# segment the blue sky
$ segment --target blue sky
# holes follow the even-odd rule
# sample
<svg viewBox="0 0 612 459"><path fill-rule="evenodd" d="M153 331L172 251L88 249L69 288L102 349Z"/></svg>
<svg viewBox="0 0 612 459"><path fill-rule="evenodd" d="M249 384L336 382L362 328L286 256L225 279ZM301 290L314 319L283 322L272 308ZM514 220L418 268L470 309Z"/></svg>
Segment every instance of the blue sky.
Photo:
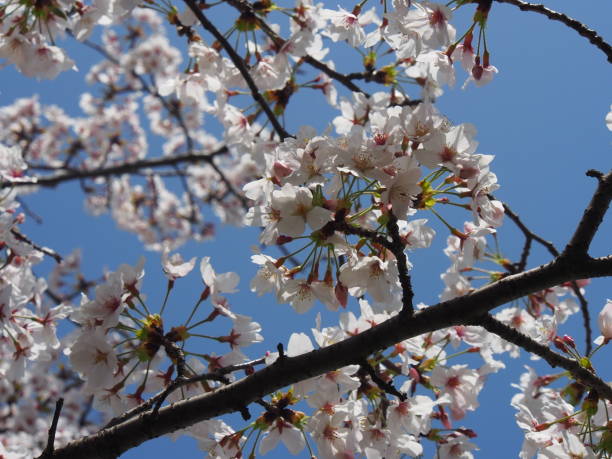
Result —
<svg viewBox="0 0 612 459"><path fill-rule="evenodd" d="M490 86L461 90L463 71L458 69L458 84L439 99L438 107L454 123L471 122L478 128L479 153L497 155L492 167L501 185L496 197L508 202L532 229L561 248L571 235L594 188L594 181L583 174L589 169L609 170L612 135L605 127L604 118L612 102L612 71L603 54L575 32L534 13L522 12L513 6L494 4L490 15L487 41L491 52L491 62L501 70ZM119 231L109 216L93 217L84 213L82 195L77 184L72 183L25 197L25 201L45 222L37 226L31 219L23 231L34 240L67 255L74 247L82 247L87 277L97 277L105 266L113 271L121 263L135 263L143 253L147 259L144 289L152 304L160 304L164 292L158 254L145 251L135 236ZM325 325L332 325L337 318L319 306L305 316L298 316L286 305L276 305L272 296L255 297L249 293L248 283L256 268L249 263L250 246L257 243L257 230L218 225L218 238L210 242L188 244L179 250L186 257L210 256L217 272L236 271L241 275L240 292L229 297L235 311L252 316L262 324L266 344L246 349L254 359L267 349L273 350L278 342L286 343L292 331L307 331L313 326L315 312L322 312ZM556 372L538 362L506 359L507 371L492 376L480 396L481 408L457 424L477 430L478 457L515 457L523 440L508 402L515 391L509 385L516 382L524 364L532 365L546 373ZM69 47L81 72L67 72L51 83L25 79L9 68L3 69L0 90L0 105L6 105L16 98L38 93L42 104L58 104L74 115L78 114L78 93L83 87L83 74L94 60L86 50L78 45ZM417 302L435 303L443 285L438 276L447 268L447 259L441 252L446 236L441 228L437 227L436 247L424 252L411 254L415 293ZM586 2L548 1L546 6L562 11L599 31L608 41L612 41L609 19L612 15L612 3L605 0L590 0ZM167 454L194 457L201 455L192 439L183 438L174 443L167 439L157 439L125 454L125 458L162 457ZM288 113L287 126L293 133L300 124L311 124L321 132L332 118L320 115L329 112L321 99L306 94L299 99L304 109ZM201 281L196 271L189 278L178 281L169 305L180 321L200 291ZM607 298L612 296L610 280L595 280L587 291L592 316L596 316ZM522 239L507 220L498 233L505 255L517 257ZM592 255L608 254L612 225L608 217L593 244ZM560 332L574 335L578 343L584 343L577 316ZM455 24L460 34L474 7L468 6ZM549 261L548 255L537 248L530 266ZM285 457L289 454L281 447L267 457ZM232 426L241 427L240 420Z"/></svg>

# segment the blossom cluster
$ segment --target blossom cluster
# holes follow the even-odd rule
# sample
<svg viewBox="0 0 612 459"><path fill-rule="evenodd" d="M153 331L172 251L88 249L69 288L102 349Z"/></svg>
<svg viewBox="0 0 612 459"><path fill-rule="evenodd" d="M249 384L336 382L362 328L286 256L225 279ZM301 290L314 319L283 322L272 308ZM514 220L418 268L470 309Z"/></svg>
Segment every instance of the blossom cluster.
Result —
<svg viewBox="0 0 612 459"><path fill-rule="evenodd" d="M209 45L194 32L197 18L190 9L165 11L178 32L189 37L187 71L180 72L182 53L169 41L163 19L150 9L135 8L136 2L99 0L88 5L82 2L7 2L0 16L0 56L15 64L24 74L51 77L71 66L65 52L54 43L68 29L77 39L86 41L95 25L121 24L131 31L124 37L114 28L104 27L101 46L94 48L104 59L87 73L87 82L97 85L101 94L83 93L80 102L84 117L69 116L58 107L42 107L36 99L20 100L2 110L0 139L7 145L20 147L28 168L83 174L101 168L132 164L144 179L110 173L85 186L87 206L95 215L109 210L121 228L137 233L149 249L161 250L165 242L176 247L191 238L204 239L213 236L214 224L203 217L202 203L209 203L222 221L241 225L246 208L240 189L261 174L261 154L278 146L280 140L245 111L243 93L249 86L235 62L220 53L217 45ZM246 52L257 60L246 68L251 79L272 103L276 113L283 113L295 92L313 90L323 92L329 104L347 112L350 102L338 100L337 89L326 72L297 82L305 57L324 59L329 53L323 39L367 49L371 53L390 54L378 49L382 44L397 57L393 64L376 66L374 56L366 64L368 78L380 84L398 86L402 79L420 85L427 100L440 96L442 86L454 82L453 57L458 50L454 28L450 25L451 9L428 1L399 4L381 18L374 8L364 11L328 10L321 5L301 1L291 10L288 39L266 35L263 45L247 39ZM175 168L182 160L168 161L164 176L176 176L183 194L145 165L157 143L147 141L146 131L164 139L161 148L164 157L186 156L187 167ZM204 130L204 117L212 117L224 127L222 140ZM145 127L138 114L144 108L149 122ZM239 17L236 25L248 29L256 26L242 23ZM463 55L460 60L467 69L469 58ZM379 108L388 101L378 100ZM446 54L438 50L448 46ZM29 53L41 57L29 59ZM49 63L44 57L55 56Z"/></svg>
<svg viewBox="0 0 612 459"><path fill-rule="evenodd" d="M478 2L472 24L462 33L449 24L454 10L473 2L460 0L444 5L428 1L396 0L368 8L366 0L350 10L302 0L287 8L266 1L251 3L234 0L182 8L163 2L147 2L147 9L134 0L10 0L0 5L0 55L26 76L52 78L77 67L57 41L74 36L103 58L85 77L94 90L80 95L80 117L41 103L33 96L0 109L0 430L12 436L0 439L0 456L32 456L45 447L47 419L57 398L66 399L55 447L97 430L87 416L92 404L112 426L163 403L209 393L262 365L267 365L348 339L400 314L412 313L409 251L431 247L436 235L435 223L447 233L448 269L442 275L441 302L457 298L521 270L492 245L504 217L504 207L493 195L499 186L491 167L493 155L477 153L476 128L469 123L453 124L433 104L456 79L454 63L459 62L477 87L489 83L496 74L484 36L491 2ZM237 431L222 419L204 421L179 432L196 438L210 457L243 457L248 449L265 454L282 442L292 454L308 451L321 457L420 457L431 440L439 457L473 457L478 432L459 423L479 406L478 397L489 376L506 367L500 356L518 357L520 348L477 326L460 325L406 339L357 363L300 382L261 401L262 414ZM86 281L80 272L79 252L64 258L30 240L20 231L26 215L19 213L18 196L69 180L80 179L88 210L95 215L109 211L120 228L137 234L147 249L159 250L167 283L165 296L149 297L143 292L144 262L123 265L96 281ZM310 338L305 333L292 333L284 354L271 352L253 361L242 350L263 340L260 323L234 311L225 295L235 292L240 278L233 272L217 274L207 256L199 261L203 285L190 312L179 324L168 325L173 291L196 266L196 257L186 260L172 251L187 241L212 238L215 224L208 220L207 205L221 222L260 228L259 247L251 259L259 268L249 287L256 295L270 293L302 314L319 302L335 313L339 324L322 328L320 316ZM612 455L609 405L579 380L554 388L567 374L540 376L528 368L511 403L526 437L519 457L590 457ZM560 336L559 326L580 309L575 298L589 282L580 280L533 293L495 313L493 319L544 346L553 346L591 371L591 357L612 340L610 300L599 316L601 334L595 351L582 356L570 336ZM336 113L325 132L306 125L292 136L281 122L299 92L316 91ZM209 43L196 30L215 14L225 14L224 7L237 9L232 27ZM353 47L363 55L363 71L342 75L329 58L332 45L337 53ZM47 255L59 261L47 280L35 276L33 269ZM71 334L57 338L57 322L69 318L76 327ZM230 323L228 332L215 335L202 329L212 322ZM466 353L480 356L478 367L455 360ZM96 25L103 26L100 46L88 41ZM420 100L409 97L405 84L417 84ZM184 57L169 31L185 41ZM240 47L224 43L235 32Z"/></svg>
<svg viewBox="0 0 612 459"><path fill-rule="evenodd" d="M57 432L58 443L64 444L71 440L93 432L97 426L78 422L87 399L78 388L78 377L69 369L62 370L56 363L63 346L57 334L57 325L71 313L72 307L63 303L51 307L44 297L49 293L47 282L34 274L33 268L43 260L45 248L35 247L20 230L27 217L19 209L15 191L3 190L0 196L0 391L0 430L11 434L3 434L0 443L0 454L21 454L25 457L45 447L47 439L46 418L59 396L65 398L65 421ZM14 150L0 146L0 177L19 177L22 170L21 161L14 154Z"/></svg>
<svg viewBox="0 0 612 459"><path fill-rule="evenodd" d="M400 290L396 258L397 254L375 241L377 236L390 243L394 236L388 228L389 221L395 221L402 250L429 247L435 232L425 224L427 220L410 218L422 212L430 212L442 220L456 236L459 261L458 268L466 268L477 255L485 234L490 234L502 222L503 210L500 202L490 198L490 194L498 187L496 177L488 168L493 156L476 154L475 129L469 124L453 126L428 103L421 103L415 108L393 104L387 93L376 93L369 98L357 95L352 102L344 101L341 114L333 120L339 137L317 136L311 129L303 128L294 139L287 139L269 154L264 152L259 164L265 164L262 178L244 186L246 196L257 203L246 215L247 224L264 227L259 240L265 245L294 243L303 246L292 252L296 254L306 249L305 262L290 270L284 266L287 257L277 259L261 254L253 255L253 261L262 267L251 288L259 294L273 290L279 301L289 302L299 313L309 309L316 298L332 310L346 304L345 292L357 298L367 293L377 302L392 308ZM463 232L456 229L436 210L446 205L458 205L470 210L474 222ZM306 279L296 279L299 272L306 274ZM319 278L319 270L324 270L323 280ZM354 243L350 239L361 235ZM366 234L373 240L368 243Z"/></svg>
<svg viewBox="0 0 612 459"><path fill-rule="evenodd" d="M94 395L95 407L110 415L117 416L143 403L148 395L161 391L177 377L185 378L243 363L248 360L240 349L262 340L261 327L248 316L233 313L226 297L221 294L234 292L240 278L234 273L216 274L207 256L201 260L200 267L204 287L189 316L179 325L168 327L163 318L171 292L177 280L189 274L195 266L195 258L185 262L179 254L169 255L166 248L162 258L163 269L168 281L167 293L158 313L153 313L141 293L144 258L135 266L123 265L106 276L106 280L95 288L95 298L90 299L83 294L80 307L76 308L70 318L81 326L71 337L70 346L63 351L69 356L72 366L84 381L83 392ZM230 318L232 328L225 336L211 336L200 333L202 326L220 317ZM231 350L219 356L210 351L200 352L202 346L193 342L202 338L213 342L229 344ZM169 396L173 400L212 390L216 387L216 382L201 386L195 384ZM203 318L197 319L201 312L200 305L209 299L213 309Z"/></svg>

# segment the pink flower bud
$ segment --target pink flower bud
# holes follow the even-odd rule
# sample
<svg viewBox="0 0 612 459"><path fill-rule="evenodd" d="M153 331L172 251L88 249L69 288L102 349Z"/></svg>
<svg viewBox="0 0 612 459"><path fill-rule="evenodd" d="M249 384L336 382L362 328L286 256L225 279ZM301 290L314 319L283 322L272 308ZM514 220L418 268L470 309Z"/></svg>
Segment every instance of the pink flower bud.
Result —
<svg viewBox="0 0 612 459"><path fill-rule="evenodd" d="M563 340L558 336L556 336L553 341L554 345L563 352L565 353L569 352L567 350L567 348Z"/></svg>
<svg viewBox="0 0 612 459"><path fill-rule="evenodd" d="M606 304L600 313L598 318L598 322L600 330L603 336L606 343L612 340L612 300L608 299Z"/></svg>
<svg viewBox="0 0 612 459"><path fill-rule="evenodd" d="M570 347L575 349L576 347L575 342L572 337L568 335L564 335L561 340L565 343L564 344Z"/></svg>

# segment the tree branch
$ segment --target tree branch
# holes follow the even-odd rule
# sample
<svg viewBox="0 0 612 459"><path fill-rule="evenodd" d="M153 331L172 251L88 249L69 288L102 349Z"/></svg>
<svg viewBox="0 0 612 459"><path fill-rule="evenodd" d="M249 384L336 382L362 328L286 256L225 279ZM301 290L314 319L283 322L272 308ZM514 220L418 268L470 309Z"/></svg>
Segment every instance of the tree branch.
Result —
<svg viewBox="0 0 612 459"><path fill-rule="evenodd" d="M51 425L48 432L48 439L47 444L40 457L38 458L42 459L49 458L53 457L54 449L55 438L60 414L63 406L64 400L63 398L59 398L56 403L55 409Z"/></svg>
<svg viewBox="0 0 612 459"><path fill-rule="evenodd" d="M597 391L600 396L612 401L612 387L598 377L593 373L584 368L576 361L565 357L553 351L546 346L538 343L529 337L497 320L488 314L473 321L471 325L476 325L481 326L490 332L514 344L531 353L538 355L548 362L553 367L561 367L567 370L578 380L582 383Z"/></svg>
<svg viewBox="0 0 612 459"><path fill-rule="evenodd" d="M570 242L562 254L550 263L530 270L510 275L470 293L422 310L412 316L401 313L370 329L324 348L294 357L284 355L271 365L243 379L208 393L175 403L161 409L153 417L148 411L90 436L76 441L56 451L52 457L102 459L113 458L151 438L157 437L223 414L238 411L244 414L247 406L268 394L291 384L352 364L359 364L371 354L407 339L450 326L477 322L492 309L529 294L579 279L612 275L612 255L596 259L589 257L586 251L603 218L612 197L612 173L605 175L589 170L589 175L597 177L600 182ZM397 245L375 232L349 225L342 214L338 215L321 230L325 235L337 230L368 238L393 252ZM545 354L555 365L566 365L581 379L591 383L600 394L612 400L612 389L593 379L592 375L549 353L546 348L541 349L526 341L525 348ZM485 320L491 330L498 330L500 325ZM519 340L521 335L508 333L509 338ZM394 231L392 223L389 229L392 240Z"/></svg>
<svg viewBox="0 0 612 459"><path fill-rule="evenodd" d="M536 12L544 15L550 19L561 22L570 28L574 30L580 35L588 39L590 43L597 47L606 55L608 62L612 63L612 46L603 40L599 34L582 23L562 13L557 12L548 8L542 4L535 4L524 2L520 0L494 0L500 3L505 3L517 6L520 10Z"/></svg>
<svg viewBox="0 0 612 459"><path fill-rule="evenodd" d="M11 229L10 231L13 236L20 241L30 245L33 249L53 258L57 263L61 263L63 260L62 256L53 250L45 247L40 246L32 241L28 238L15 229Z"/></svg>
<svg viewBox="0 0 612 459"><path fill-rule="evenodd" d="M505 203L503 203L505 213L516 225L523 233L525 238L525 242L520 261L516 266L517 272L525 271L532 241L536 241L542 245L555 257L559 257L559 252L551 242L547 241L532 231L525 225L517 214ZM570 284L579 301L582 315L585 332L585 353L590 354L592 347L592 332L590 322L590 314L588 308L588 302L580 290L580 288L574 280Z"/></svg>
<svg viewBox="0 0 612 459"><path fill-rule="evenodd" d="M598 229L601 224L612 199L612 170L605 175L597 171L589 170L586 175L598 178L598 187L583 215L572 238L563 251L560 257L582 256L587 254L591 243Z"/></svg>
<svg viewBox="0 0 612 459"><path fill-rule="evenodd" d="M265 395L297 382L352 364L357 364L372 353L409 338L454 325L471 323L489 311L508 302L537 291L580 278L612 276L612 256L598 259L584 258L573 260L561 259L528 271L508 276L467 295L443 302L420 311L411 318L402 313L357 335L324 348L294 357L285 357L271 365L241 380L220 388L214 392L191 398L160 409L157 417L153 419L146 413L115 426L71 443L55 452L54 458L76 458L105 459L114 457L150 439L190 426L197 422L242 409Z"/></svg>
<svg viewBox="0 0 612 459"><path fill-rule="evenodd" d="M410 275L408 273L408 269L407 260L405 252L405 244L402 243L399 233L399 229L397 223L397 218L393 213L389 213L389 221L387 224L388 232L392 239L392 252L396 258L400 283L402 288L402 313L411 316L414 314L413 298L414 294Z"/></svg>
<svg viewBox="0 0 612 459"><path fill-rule="evenodd" d="M251 76L243 60L217 29L206 17L198 7L194 0L184 0L205 29L212 34L225 50L234 64L240 72L251 92L252 96L259 104L264 111L275 130L282 140L291 136L281 125L275 115L270 108L268 104L260 93L258 88Z"/></svg>
<svg viewBox="0 0 612 459"><path fill-rule="evenodd" d="M506 203L502 203L504 208L505 215L507 215L523 233L526 239L530 240L534 240L542 245L555 257L559 256L559 252L551 242L544 239L532 231L523 223L518 214L515 213ZM523 265L523 270L525 267Z"/></svg>
<svg viewBox="0 0 612 459"><path fill-rule="evenodd" d="M0 183L0 188L32 186L54 187L61 183L74 180L80 180L88 178L106 177L128 173L133 173L142 169L176 165L182 163L195 163L203 161L212 165L217 170L213 162L213 157L225 153L229 150L224 146L214 152L205 155L199 154L190 154L168 157L141 160L109 167L87 170L83 170L69 169L68 172L63 173L13 182L4 181Z"/></svg>

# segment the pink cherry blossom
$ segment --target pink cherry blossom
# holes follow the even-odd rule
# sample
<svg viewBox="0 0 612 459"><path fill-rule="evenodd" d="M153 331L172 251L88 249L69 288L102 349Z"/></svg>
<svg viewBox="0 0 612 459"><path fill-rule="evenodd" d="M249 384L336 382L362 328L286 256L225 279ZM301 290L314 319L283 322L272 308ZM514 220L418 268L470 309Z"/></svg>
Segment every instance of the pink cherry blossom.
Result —
<svg viewBox="0 0 612 459"><path fill-rule="evenodd" d="M196 257L192 257L190 260L185 262L180 254L176 253L170 256L169 255L170 250L167 245L162 253L162 264L164 273L169 280L174 280L178 278L184 277L192 271L195 266Z"/></svg>

